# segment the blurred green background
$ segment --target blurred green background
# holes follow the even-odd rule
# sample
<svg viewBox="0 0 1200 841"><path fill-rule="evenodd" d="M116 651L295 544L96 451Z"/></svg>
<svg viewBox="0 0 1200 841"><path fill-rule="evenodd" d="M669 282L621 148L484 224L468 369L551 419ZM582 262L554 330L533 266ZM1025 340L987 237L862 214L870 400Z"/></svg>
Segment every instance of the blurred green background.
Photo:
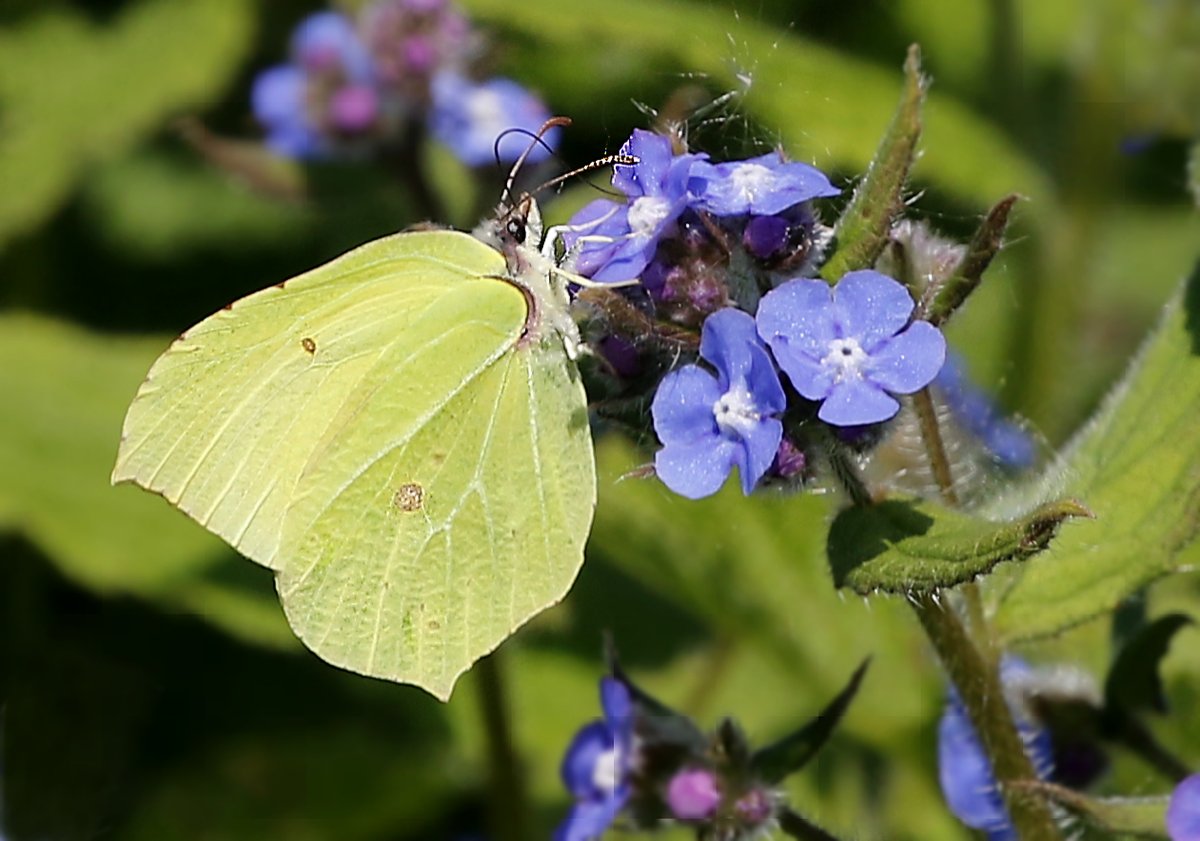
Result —
<svg viewBox="0 0 1200 841"><path fill-rule="evenodd" d="M474 674L445 706L419 691L338 672L304 651L287 630L267 572L242 559L154 496L107 484L124 410L149 365L174 335L231 300L326 261L351 246L418 221L397 183L370 162L295 166L272 162L266 191L260 169L247 95L254 73L283 59L290 27L317 6L288 0L8 0L0 8L0 667L2 820L9 839L449 839L487 836L487 760ZM692 145L721 159L781 146L850 187L865 168L899 94L905 47L919 41L932 85L911 207L946 235L967 236L991 202L1021 192L1010 244L950 334L977 379L1037 430L1044 457L1084 420L1119 373L1200 250L1200 222L1188 192L1185 161L1200 118L1200 12L1193 0L855 0L849 3L598 0L474 0L461 4L489 35L497 69L540 91L555 112L573 118L561 155L572 166L612 151L655 110L723 102L689 125ZM501 655L533 816L528 837L546 837L567 808L556 765L575 728L597 714L602 632L610 630L631 674L659 697L711 725L731 713L757 742L775 738L815 714L868 653L875 662L839 736L789 788L796 807L847 837L928 840L970 838L944 808L936 787L933 732L944 694L939 673L904 602L836 594L823 560L827 497L681 500L653 482L617 479L646 457L608 439L601 446L601 502L587 563L572 594L503 646ZM1186 630L1165 663L1174 718L1153 723L1161 739L1200 764L1200 647ZM1073 660L1104 676L1109 623L1096 620L1032 651L1033 660ZM459 227L503 182L476 183L433 148L428 163ZM1152 612L1200 606L1200 578L1178 575L1150 592ZM1138 763L1119 763L1104 785L1115 791L1156 794L1169 786ZM579 186L545 210L554 222L593 193Z"/></svg>

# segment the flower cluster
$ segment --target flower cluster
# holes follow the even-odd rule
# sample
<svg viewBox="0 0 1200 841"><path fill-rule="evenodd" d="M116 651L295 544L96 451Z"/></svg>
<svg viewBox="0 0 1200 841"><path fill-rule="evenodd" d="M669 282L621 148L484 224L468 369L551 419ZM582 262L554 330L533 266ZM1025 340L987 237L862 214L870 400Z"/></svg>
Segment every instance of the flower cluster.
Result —
<svg viewBox="0 0 1200 841"><path fill-rule="evenodd" d="M471 67L480 52L480 41L465 17L446 0L380 0L364 8L356 20L334 10L315 14L303 21L292 35L291 62L265 70L255 81L252 96L254 114L267 131L267 146L288 157L317 158L363 154L403 143L415 126L427 125L430 132L470 166L486 165L497 152L501 161L514 161L529 143L526 137L500 137L509 128L534 133L550 116L539 98L511 80L496 77L479 83L472 78ZM534 162L549 155L548 146L538 146L529 155Z"/></svg>
<svg viewBox="0 0 1200 841"><path fill-rule="evenodd" d="M796 752L790 748L796 733L765 749L752 752L740 729L728 718L712 734L705 734L687 717L677 713L637 688L618 668L601 682L600 692L604 718L586 724L572 739L561 766L562 781L576 802L554 835L555 841L594 841L621 817L635 828L648 829L669 821L694 827L700 837L736 840L758 836L786 811L792 823L808 823L785 806L776 786L810 759L813 751ZM859 686L865 665L855 673L846 689L812 721L822 721L824 736L811 746L816 750L832 730ZM807 733L806 742L811 742L812 720L797 732Z"/></svg>
<svg viewBox="0 0 1200 841"><path fill-rule="evenodd" d="M848 272L833 285L813 278L830 237L811 202L840 193L818 169L773 153L739 161L714 163L705 155L676 150L670 138L637 130L621 151L638 162L616 167L613 183L627 201L597 200L582 208L565 227L564 240L574 271L596 283L609 284L646 318L624 328L620 317L599 318L609 328L598 344L618 373L669 368L680 353L678 332L700 330L697 362L670 370L657 386L652 406L653 428L663 446L656 458L656 473L674 492L696 499L716 492L736 465L743 490L749 494L764 478L804 476L813 461L810 454L824 426L850 438L895 416L901 407L895 396L916 392L933 381L945 359L945 342L938 328L913 316L916 305L908 290L893 278L871 269ZM629 355L654 357L656 351L666 351L643 366ZM632 292L618 282L641 279Z"/></svg>

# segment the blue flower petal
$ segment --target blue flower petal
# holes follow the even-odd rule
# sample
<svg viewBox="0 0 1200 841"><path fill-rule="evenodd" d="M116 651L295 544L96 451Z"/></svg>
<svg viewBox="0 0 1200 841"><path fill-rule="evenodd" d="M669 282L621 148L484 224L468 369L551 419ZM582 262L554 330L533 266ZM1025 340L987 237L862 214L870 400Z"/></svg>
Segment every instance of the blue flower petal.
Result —
<svg viewBox="0 0 1200 841"><path fill-rule="evenodd" d="M773 347L776 360L797 392L807 400L820 401L826 399L830 394L836 382L836 371L829 366L824 365L804 353L796 352L787 346L778 344Z"/></svg>
<svg viewBox="0 0 1200 841"><path fill-rule="evenodd" d="M780 348L785 347L796 353L801 353L818 362L827 354L829 342L837 337L834 321L834 312L830 288L825 282L813 279L799 279L785 283L765 295L760 302L756 317L759 333L779 358Z"/></svg>
<svg viewBox="0 0 1200 841"><path fill-rule="evenodd" d="M786 162L776 152L748 160L718 164L699 163L692 169L689 189L697 195L696 206L719 216L753 214L770 216L805 201L819 197L837 195L841 192L831 184L826 176L814 167L798 162Z"/></svg>
<svg viewBox="0 0 1200 841"><path fill-rule="evenodd" d="M621 154L635 156L639 162L632 166L614 166L613 185L631 198L649 195L654 196L663 194L663 184L669 172L673 158L672 144L668 137L637 128L620 150Z"/></svg>
<svg viewBox="0 0 1200 841"><path fill-rule="evenodd" d="M755 343L751 348L751 367L746 383L755 400L760 413L764 415L782 413L786 407L786 397L772 361L762 345Z"/></svg>
<svg viewBox="0 0 1200 841"><path fill-rule="evenodd" d="M712 408L722 393L717 381L712 375L695 365L688 365L667 374L659 384L651 408L654 427L659 440L665 444L680 443L691 443L701 439L714 438L719 436Z"/></svg>
<svg viewBox="0 0 1200 841"><path fill-rule="evenodd" d="M741 310L729 307L712 314L704 321L699 354L715 366L719 373L719 381L723 392L732 380L745 380L750 374L752 362L751 350L760 344L754 318Z"/></svg>
<svg viewBox="0 0 1200 841"><path fill-rule="evenodd" d="M675 493L691 499L699 499L713 494L723 485L742 449L736 442L718 436L693 443L669 443L656 453L655 460L656 475Z"/></svg>
<svg viewBox="0 0 1200 841"><path fill-rule="evenodd" d="M293 32L291 44L292 53L299 65L307 70L319 71L339 69L354 81L368 81L372 75L372 65L369 52L360 39L354 24L349 18L339 12L327 11L311 15L302 21Z"/></svg>
<svg viewBox="0 0 1200 841"><path fill-rule="evenodd" d="M969 827L1003 833L1009 826L1009 819L993 776L990 764L964 709L956 698L947 708L939 724L938 735L938 755L939 779L944 796L952 812ZM1016 841L1015 833L1007 837Z"/></svg>
<svg viewBox="0 0 1200 841"><path fill-rule="evenodd" d="M873 385L856 378L851 378L836 382L818 412L818 418L834 426L859 426L882 422L891 418L899 411L899 403L885 392Z"/></svg>
<svg viewBox="0 0 1200 841"><path fill-rule="evenodd" d="M298 68L291 65L281 65L265 70L254 79L251 94L251 103L256 119L266 127L283 123L293 124L304 122L306 108L305 95L307 84L306 75Z"/></svg>
<svg viewBox="0 0 1200 841"><path fill-rule="evenodd" d="M1169 803L1166 816L1166 826L1171 841L1200 841L1200 774L1195 774L1186 778L1175 788Z"/></svg>
<svg viewBox="0 0 1200 841"><path fill-rule="evenodd" d="M596 199L577 211L562 229L564 246L570 251L579 243L573 270L589 278L610 259L623 235L629 231L626 215L628 206L606 199Z"/></svg>
<svg viewBox="0 0 1200 841"><path fill-rule="evenodd" d="M847 335L858 339L864 351L870 354L878 344L899 332L908 321L915 304L905 287L886 275L870 270L862 270L845 274L833 289L837 310L837 319Z"/></svg>
<svg viewBox="0 0 1200 841"><path fill-rule="evenodd" d="M782 440L782 423L774 418L764 418L756 427L743 437L744 446L739 453L737 463L744 495L749 495L762 477L772 465Z"/></svg>
<svg viewBox="0 0 1200 841"><path fill-rule="evenodd" d="M431 83L432 110L429 118L431 133L468 166L483 166L493 163L498 155L501 162L514 162L530 144L529 135L518 132L505 135L507 131L515 129L535 133L550 116L548 110L534 94L512 80L496 78L477 84L452 72L444 72L436 75ZM543 136L543 142L532 146L528 159L530 163L545 160L557 144L558 131L552 131Z"/></svg>
<svg viewBox="0 0 1200 841"><path fill-rule="evenodd" d="M592 841L601 837L614 820L627 798L627 796L598 800L578 802L571 810L568 816L556 830L553 837L555 841Z"/></svg>
<svg viewBox="0 0 1200 841"><path fill-rule="evenodd" d="M607 724L619 734L632 733L634 709L632 694L625 683L615 678L605 676L601 681L600 686L601 702Z"/></svg>
<svg viewBox="0 0 1200 841"><path fill-rule="evenodd" d="M934 380L944 363L946 350L945 338L937 328L925 321L917 321L910 325L906 330L876 346L867 369L869 379L875 384L893 393L910 394L919 390Z"/></svg>
<svg viewBox="0 0 1200 841"><path fill-rule="evenodd" d="M608 794L599 790L595 783L594 772L600 757L614 748L614 735L605 721L596 720L586 725L577 732L566 752L560 770L561 779L566 787L577 799L593 798Z"/></svg>

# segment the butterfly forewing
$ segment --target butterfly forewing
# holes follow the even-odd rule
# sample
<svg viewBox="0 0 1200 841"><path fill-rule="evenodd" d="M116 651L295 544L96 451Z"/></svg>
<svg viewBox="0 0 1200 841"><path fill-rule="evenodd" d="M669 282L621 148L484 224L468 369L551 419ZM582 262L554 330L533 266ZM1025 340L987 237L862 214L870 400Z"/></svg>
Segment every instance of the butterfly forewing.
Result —
<svg viewBox="0 0 1200 841"><path fill-rule="evenodd" d="M481 312L488 313L515 339L524 311L517 291L480 277L504 270L499 255L465 235L448 232L397 235L371 243L311 272L242 299L187 331L156 361L128 411L113 480L130 480L158 493L257 562L277 569L280 528L303 469L323 446L332 421L365 398L361 384L382 356L424 319L429 308L473 277ZM452 246L461 246L452 263L445 259ZM503 302L498 311L488 299L489 294Z"/></svg>

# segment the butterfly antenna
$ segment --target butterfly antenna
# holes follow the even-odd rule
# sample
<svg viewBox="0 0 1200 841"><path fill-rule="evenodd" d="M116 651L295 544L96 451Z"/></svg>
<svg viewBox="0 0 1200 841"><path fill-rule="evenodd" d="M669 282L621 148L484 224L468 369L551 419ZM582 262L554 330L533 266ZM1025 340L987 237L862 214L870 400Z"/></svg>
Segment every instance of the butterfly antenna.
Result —
<svg viewBox="0 0 1200 841"><path fill-rule="evenodd" d="M612 165L634 166L640 163L640 159L632 155L619 153L604 156L578 168L550 179L534 189L531 193L536 194L548 189L576 176L601 168Z"/></svg>
<svg viewBox="0 0 1200 841"><path fill-rule="evenodd" d="M551 151L549 146L544 142L544 137L552 128L569 126L572 122L570 118L563 116L549 118L538 130L511 169L502 193L501 204L505 206L510 206L512 202L512 188L517 175L534 148L540 145ZM497 138L496 145L496 152L498 158L500 141L508 132Z"/></svg>

